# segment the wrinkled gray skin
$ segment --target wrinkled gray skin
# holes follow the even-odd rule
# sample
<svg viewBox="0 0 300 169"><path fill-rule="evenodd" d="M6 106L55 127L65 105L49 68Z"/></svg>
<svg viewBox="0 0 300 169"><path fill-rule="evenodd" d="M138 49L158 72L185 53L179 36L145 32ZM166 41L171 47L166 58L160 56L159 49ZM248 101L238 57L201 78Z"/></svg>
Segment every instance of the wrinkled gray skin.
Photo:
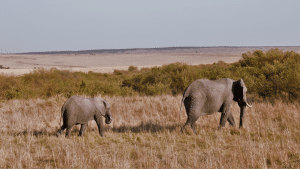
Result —
<svg viewBox="0 0 300 169"><path fill-rule="evenodd" d="M83 136L86 128L89 121L94 119L96 122L99 130L99 134L104 137L104 131L102 115L106 118L105 122L106 124L110 124L112 120L112 116L110 110L110 105L104 100L100 98L85 98L78 96L71 96L65 103L62 107L61 110L61 115L63 118L63 124L59 130L57 132L57 136L61 135L61 132L65 129L67 129L66 133L66 137L70 137L70 131L73 126L81 123L81 127L80 131L79 136Z"/></svg>
<svg viewBox="0 0 300 169"><path fill-rule="evenodd" d="M231 110L231 105L232 101L236 101L240 108L240 122L239 127L241 128L243 125L243 119L246 106L252 107L247 103L246 96L247 89L242 79L237 81L227 78L223 78L216 80L200 79L196 80L189 85L184 92L182 102L184 102L188 118L187 117L187 121L180 131L183 131L186 126L191 126L191 127L195 134L197 134L195 122L197 121L200 116L208 115L212 114L216 112L222 112L221 116L219 128L220 129L225 126L227 120L231 126L235 126L235 122Z"/></svg>

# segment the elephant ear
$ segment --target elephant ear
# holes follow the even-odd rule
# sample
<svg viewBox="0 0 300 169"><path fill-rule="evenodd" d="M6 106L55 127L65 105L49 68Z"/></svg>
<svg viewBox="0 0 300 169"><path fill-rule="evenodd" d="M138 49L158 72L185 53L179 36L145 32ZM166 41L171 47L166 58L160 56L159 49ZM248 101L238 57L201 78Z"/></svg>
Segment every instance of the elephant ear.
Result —
<svg viewBox="0 0 300 169"><path fill-rule="evenodd" d="M240 86L242 89L241 88L243 95L244 98L246 95L247 89L245 83L244 84L243 79L239 79L238 81L240 85Z"/></svg>
<svg viewBox="0 0 300 169"><path fill-rule="evenodd" d="M109 109L110 107L109 103L105 100L103 100L103 103L106 109Z"/></svg>
<svg viewBox="0 0 300 169"><path fill-rule="evenodd" d="M242 98L243 100L243 96L245 85L242 79L237 80L239 81L235 81L234 80L232 89L233 95L234 98L232 99L237 102L241 100Z"/></svg>
<svg viewBox="0 0 300 169"><path fill-rule="evenodd" d="M105 100L98 98L94 98L94 103L96 107L100 112L102 116L105 116L105 112L106 106L104 102L105 102Z"/></svg>
<svg viewBox="0 0 300 169"><path fill-rule="evenodd" d="M250 107L251 107L247 102L246 94L247 90L246 86L242 79L238 79L240 80L234 82L233 85L233 89L232 87L234 97L233 100L239 103L244 103Z"/></svg>
<svg viewBox="0 0 300 169"><path fill-rule="evenodd" d="M244 88L245 88L245 82L244 84L243 79L239 79L238 81L241 87Z"/></svg>

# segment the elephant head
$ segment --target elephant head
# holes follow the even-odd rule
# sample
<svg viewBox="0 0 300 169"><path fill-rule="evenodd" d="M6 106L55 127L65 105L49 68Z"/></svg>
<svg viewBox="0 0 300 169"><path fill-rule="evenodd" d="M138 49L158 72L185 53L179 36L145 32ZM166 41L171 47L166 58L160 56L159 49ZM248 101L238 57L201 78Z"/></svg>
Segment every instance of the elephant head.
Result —
<svg viewBox="0 0 300 169"><path fill-rule="evenodd" d="M248 104L246 95L247 89L242 79L241 79L237 81L234 81L233 84L232 90L233 94L233 100L237 102L238 102L238 103L240 107L248 105L246 106L251 107L252 107L252 106Z"/></svg>
<svg viewBox="0 0 300 169"><path fill-rule="evenodd" d="M248 104L246 95L247 89L242 79L239 80L233 82L232 90L233 96L233 100L237 102L240 108L240 129L243 125L243 117L245 110L246 106L251 107L253 106Z"/></svg>
<svg viewBox="0 0 300 169"><path fill-rule="evenodd" d="M105 122L106 124L110 124L112 121L112 117L110 109L110 106L108 102L102 99L97 98L97 100L95 97L95 102L96 108L100 111L101 115L105 117Z"/></svg>

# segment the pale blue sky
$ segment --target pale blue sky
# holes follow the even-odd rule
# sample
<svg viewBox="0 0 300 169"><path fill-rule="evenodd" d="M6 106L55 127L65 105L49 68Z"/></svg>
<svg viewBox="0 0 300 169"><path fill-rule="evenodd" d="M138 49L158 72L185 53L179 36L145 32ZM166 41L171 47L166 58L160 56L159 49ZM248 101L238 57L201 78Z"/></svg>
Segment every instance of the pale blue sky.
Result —
<svg viewBox="0 0 300 169"><path fill-rule="evenodd" d="M49 51L104 49L143 48L183 46L300 46L300 0L184 0L153 0L149 1L135 0L112 0L108 1L100 0L17 0L0 0L0 52L5 53Z"/></svg>

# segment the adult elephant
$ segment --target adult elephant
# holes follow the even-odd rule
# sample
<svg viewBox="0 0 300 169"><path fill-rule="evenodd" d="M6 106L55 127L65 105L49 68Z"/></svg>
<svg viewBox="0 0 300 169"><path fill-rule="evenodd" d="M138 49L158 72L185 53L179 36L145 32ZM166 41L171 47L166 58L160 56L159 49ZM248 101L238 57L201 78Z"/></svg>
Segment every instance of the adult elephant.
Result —
<svg viewBox="0 0 300 169"><path fill-rule="evenodd" d="M217 80L199 79L194 81L185 89L182 100L181 105L182 107L182 101L184 104L188 118L187 117L187 121L180 131L183 131L186 126L191 126L191 127L195 134L197 134L195 124L200 116L209 115L218 112L222 113L220 121L219 129L225 126L227 120L231 126L235 126L235 122L231 110L231 106L232 100L237 102L240 108L240 122L239 127L241 128L243 125L243 119L246 106L253 107L247 103L246 95L247 89L242 79L237 81L227 78L223 78Z"/></svg>
<svg viewBox="0 0 300 169"><path fill-rule="evenodd" d="M65 102L61 109L61 117L63 117L63 124L59 130L57 132L57 136L61 135L61 132L65 129L67 129L66 133L66 137L70 137L70 131L73 126L77 124L81 124L81 128L80 131L79 136L83 136L86 128L89 121L94 119L96 121L98 128L100 136L104 136L104 131L102 115L106 118L105 121L106 124L110 124L112 121L112 116L110 110L110 106L108 102L103 99L99 98L85 98L78 96L72 96Z"/></svg>

